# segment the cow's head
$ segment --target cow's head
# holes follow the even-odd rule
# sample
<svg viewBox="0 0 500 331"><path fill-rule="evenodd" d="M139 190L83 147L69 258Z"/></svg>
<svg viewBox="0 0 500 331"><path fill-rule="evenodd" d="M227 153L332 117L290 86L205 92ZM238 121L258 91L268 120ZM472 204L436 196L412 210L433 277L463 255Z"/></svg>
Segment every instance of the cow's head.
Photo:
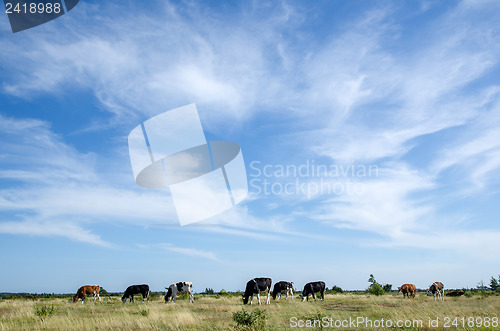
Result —
<svg viewBox="0 0 500 331"><path fill-rule="evenodd" d="M167 294L166 292L164 299L167 304L169 300L172 295L172 286L169 287L165 287L165 289L167 290Z"/></svg>
<svg viewBox="0 0 500 331"><path fill-rule="evenodd" d="M243 295L243 303L245 306L248 302L249 296L247 295Z"/></svg>
<svg viewBox="0 0 500 331"><path fill-rule="evenodd" d="M126 303L127 297L124 295L121 299L123 303Z"/></svg>
<svg viewBox="0 0 500 331"><path fill-rule="evenodd" d="M76 294L73 299L73 302L76 302L78 299L78 295Z"/></svg>
<svg viewBox="0 0 500 331"><path fill-rule="evenodd" d="M436 292L436 288L434 284L432 284L427 290L427 294L428 296L432 295Z"/></svg>
<svg viewBox="0 0 500 331"><path fill-rule="evenodd" d="M402 292L401 291L401 287L398 287L398 293Z"/></svg>

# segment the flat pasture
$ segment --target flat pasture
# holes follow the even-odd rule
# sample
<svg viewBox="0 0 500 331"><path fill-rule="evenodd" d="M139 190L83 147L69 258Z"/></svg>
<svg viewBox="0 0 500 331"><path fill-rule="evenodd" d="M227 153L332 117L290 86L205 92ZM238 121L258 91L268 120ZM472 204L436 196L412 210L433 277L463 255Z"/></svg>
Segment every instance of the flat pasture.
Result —
<svg viewBox="0 0 500 331"><path fill-rule="evenodd" d="M156 298L148 303L142 303L138 297L134 303L123 304L119 297L103 297L101 302L73 303L70 298L43 298L36 301L24 299L0 299L0 330L140 330L144 329L161 330L202 330L253 329L237 324L232 313L244 311L250 314L260 309L265 312L264 329L271 330L305 329L312 330L318 329L357 330L361 329L448 330L452 329L475 330L499 330L498 320L500 313L500 296L479 296L451 298L447 297L444 302L436 302L431 298L420 292L414 299L403 299L402 295L390 294L379 296L345 293L343 294L328 294L323 301L301 302L299 297L295 296L293 300L271 300L271 305L261 305L243 306L241 296L195 295L194 305L186 299L178 299L176 303L165 304L162 298Z"/></svg>

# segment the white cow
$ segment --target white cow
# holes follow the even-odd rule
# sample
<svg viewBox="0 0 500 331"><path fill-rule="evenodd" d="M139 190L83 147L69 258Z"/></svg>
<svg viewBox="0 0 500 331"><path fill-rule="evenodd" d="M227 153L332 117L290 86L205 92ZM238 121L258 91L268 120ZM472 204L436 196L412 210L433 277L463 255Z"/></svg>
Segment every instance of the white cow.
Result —
<svg viewBox="0 0 500 331"><path fill-rule="evenodd" d="M429 288L427 291L427 295L431 295L431 293L434 297L435 302L437 297L438 302L441 298L442 301L444 301L444 285L440 282L434 282Z"/></svg>
<svg viewBox="0 0 500 331"><path fill-rule="evenodd" d="M192 282L177 282L179 283L174 283L170 285L167 289L167 293L165 296L165 303L167 303L170 299L176 303L176 299L177 293L181 293L185 292L189 293L189 296L190 302L194 302L194 299L192 291L192 286L193 286Z"/></svg>

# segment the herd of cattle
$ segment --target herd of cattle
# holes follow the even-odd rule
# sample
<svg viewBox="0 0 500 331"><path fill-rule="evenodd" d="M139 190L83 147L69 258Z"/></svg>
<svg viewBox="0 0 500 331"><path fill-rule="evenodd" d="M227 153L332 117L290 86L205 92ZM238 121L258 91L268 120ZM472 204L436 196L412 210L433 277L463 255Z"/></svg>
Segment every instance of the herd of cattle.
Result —
<svg viewBox="0 0 500 331"><path fill-rule="evenodd" d="M293 282L283 281L276 282L271 292L272 279L265 277L254 278L247 282L243 298L243 304L247 304L250 297L250 305L252 304L254 295L256 295L260 306L261 303L260 298L260 292L266 292L267 296L266 304L270 304L270 295L275 299L281 299L282 293L286 293L286 301L290 295L293 300ZM192 287L192 282L179 282L171 284L167 289L164 299L166 303L170 301L176 302L176 297L178 293L188 293L190 302L194 302ZM130 302L134 302L134 295L141 294L143 298L142 302L146 301L149 302L149 285L143 284L141 285L131 285L125 291L122 297L123 304L130 298ZM310 295L316 300L315 293L320 293L321 300L324 300L324 294L326 286L324 281L308 282L304 287L301 296L302 301L308 300ZM100 287L97 285L86 285L80 287L73 299L73 303L81 299L84 304L86 296L93 296L95 303L96 299L101 300L99 294ZM435 300L444 300L444 285L440 282L435 282L427 289L427 295L433 295ZM416 286L413 284L404 284L398 288L398 293L403 293L403 297L414 298L416 293Z"/></svg>

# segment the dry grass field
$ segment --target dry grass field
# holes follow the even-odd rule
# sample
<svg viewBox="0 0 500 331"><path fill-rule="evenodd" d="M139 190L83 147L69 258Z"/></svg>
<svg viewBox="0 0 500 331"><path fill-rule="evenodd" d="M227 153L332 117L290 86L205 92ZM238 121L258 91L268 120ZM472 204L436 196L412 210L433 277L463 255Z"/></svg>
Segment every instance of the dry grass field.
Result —
<svg viewBox="0 0 500 331"><path fill-rule="evenodd" d="M380 296L351 294L331 294L326 296L325 301L300 302L296 295L294 300L271 301L270 305L243 306L239 296L209 296L195 295L195 303L191 304L186 300L177 300L176 304L172 303L166 304L159 297L148 304L143 304L136 297L136 302L124 304L116 297L106 297L100 302L72 303L70 299L40 299L36 301L21 299L0 300L0 330L7 330L88 330L92 329L121 330L138 330L142 329L165 330L207 330L250 329L238 325L233 319L233 313L244 311L251 313L260 309L265 311L265 329L272 330L297 329L301 326L311 326L304 329L331 329L348 330L367 329L446 330L453 329L496 330L500 329L494 321L500 316L500 296L481 296L448 298L443 302L435 302L424 294L419 294L413 299L405 299L400 295L391 294ZM435 321L438 317L438 325L429 325L429 320ZM444 327L447 320L449 328ZM392 323L392 327L388 328L388 323ZM357 325L351 323L362 321Z"/></svg>

